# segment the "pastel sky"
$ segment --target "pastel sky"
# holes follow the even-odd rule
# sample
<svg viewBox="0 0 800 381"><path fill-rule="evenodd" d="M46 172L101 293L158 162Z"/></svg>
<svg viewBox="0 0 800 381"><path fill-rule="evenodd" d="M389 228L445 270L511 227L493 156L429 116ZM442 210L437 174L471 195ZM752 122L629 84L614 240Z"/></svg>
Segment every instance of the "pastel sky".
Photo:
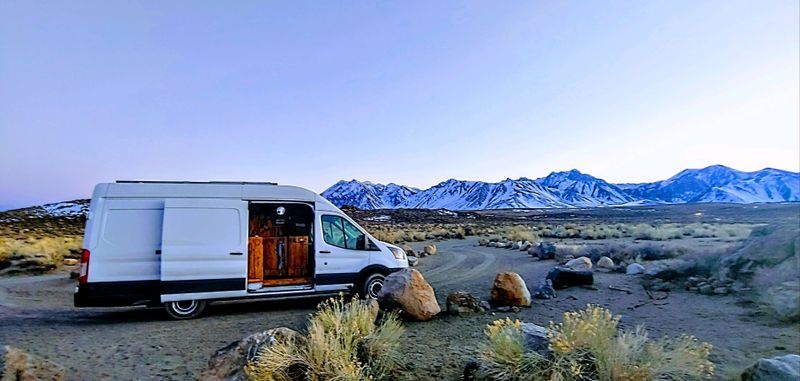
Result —
<svg viewBox="0 0 800 381"><path fill-rule="evenodd" d="M90 196L94 183L125 179L236 180L271 181L302 186L320 192L341 178L391 182L425 188L449 178L491 181L522 177L542 177L555 170L577 169L612 182L644 182L664 179L683 169L722 164L747 171L770 167L800 171L800 9L797 0L737 1L394 1L164 1L0 1L0 210Z"/></svg>

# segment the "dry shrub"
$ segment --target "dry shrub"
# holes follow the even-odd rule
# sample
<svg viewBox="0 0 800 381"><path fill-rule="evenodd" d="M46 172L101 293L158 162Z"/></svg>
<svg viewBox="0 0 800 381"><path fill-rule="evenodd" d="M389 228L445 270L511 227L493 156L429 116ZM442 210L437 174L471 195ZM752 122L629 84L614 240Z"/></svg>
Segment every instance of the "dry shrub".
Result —
<svg viewBox="0 0 800 381"><path fill-rule="evenodd" d="M375 324L368 306L354 298L348 304L341 296L321 303L316 313L310 317L307 334L304 340L287 340L263 347L254 360L247 365L247 372L254 381L278 381L301 380L315 381L330 380L392 380L394 370L399 367L401 356L399 349L401 339L404 330L395 314L387 314L379 324Z"/></svg>
<svg viewBox="0 0 800 381"><path fill-rule="evenodd" d="M521 225L516 225L510 227L505 230L504 234L505 238L511 241L523 241L536 242L539 240L539 236L534 232L533 227L529 226Z"/></svg>
<svg viewBox="0 0 800 381"><path fill-rule="evenodd" d="M64 257L72 250L79 250L82 245L82 237L78 236L68 236L64 237L51 237L19 239L0 237L0 262L9 261L12 257L31 258L38 258L44 262L58 266L62 264Z"/></svg>
<svg viewBox="0 0 800 381"><path fill-rule="evenodd" d="M585 310L565 313L563 322L559 324L550 323L549 334L551 355L547 357L525 350L521 324L507 319L494 322L486 330L488 341L483 348L481 354L486 374L490 379L508 381L554 381L558 380L641 381L658 379L695 380L712 378L715 366L708 360L711 344L696 341L695 337L683 335L673 339L650 340L643 326L627 331L618 329L620 317L603 308L589 305Z"/></svg>

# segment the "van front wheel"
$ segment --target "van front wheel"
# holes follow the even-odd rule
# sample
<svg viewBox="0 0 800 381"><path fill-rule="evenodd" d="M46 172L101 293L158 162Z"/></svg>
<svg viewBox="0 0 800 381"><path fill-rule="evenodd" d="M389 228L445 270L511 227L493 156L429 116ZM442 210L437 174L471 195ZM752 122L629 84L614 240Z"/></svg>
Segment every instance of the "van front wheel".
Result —
<svg viewBox="0 0 800 381"><path fill-rule="evenodd" d="M365 278L362 284L361 288L360 293L364 298L371 299L376 299L379 293L383 286L385 278L384 274L377 273L373 273Z"/></svg>
<svg viewBox="0 0 800 381"><path fill-rule="evenodd" d="M170 318L177 320L183 320L195 318L201 315L205 309L207 302L203 300L188 300L184 301L174 301L165 303L165 309Z"/></svg>

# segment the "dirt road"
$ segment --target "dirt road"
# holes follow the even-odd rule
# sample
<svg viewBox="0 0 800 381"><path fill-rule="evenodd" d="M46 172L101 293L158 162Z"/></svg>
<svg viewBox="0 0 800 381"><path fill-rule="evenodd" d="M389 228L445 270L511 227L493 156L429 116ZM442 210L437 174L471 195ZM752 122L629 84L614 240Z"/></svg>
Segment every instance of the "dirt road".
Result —
<svg viewBox="0 0 800 381"><path fill-rule="evenodd" d="M191 380L204 366L214 350L255 331L281 326L303 330L307 314L313 312L318 300L263 302L218 303L211 306L206 316L192 321L168 321L160 310L137 308L105 309L77 309L71 306L74 281L66 279L64 274L0 279L0 343L13 345L65 365L72 380ZM734 372L760 357L800 351L800 333L795 325L774 324L755 317L732 296L705 296L684 292L674 292L660 305L653 305L634 277L617 274L596 273L597 290L577 288L561 291L555 300L535 300L533 307L518 313L500 313L466 317L441 316L429 322L405 324L407 332L404 348L407 358L406 379L457 380L467 359L476 355L485 325L498 318L509 317L544 325L551 321L559 321L564 311L582 308L588 303L598 304L623 315L622 326L645 324L653 337L689 333L715 345L711 359L720 365L720 379L730 378ZM476 239L438 242L439 254L421 259L418 268L432 285L443 308L447 293L464 289L481 298L487 298L494 275L500 271L517 271L533 289L553 265L552 261L540 262L521 252L475 246ZM609 284L633 289L632 295L607 289Z"/></svg>

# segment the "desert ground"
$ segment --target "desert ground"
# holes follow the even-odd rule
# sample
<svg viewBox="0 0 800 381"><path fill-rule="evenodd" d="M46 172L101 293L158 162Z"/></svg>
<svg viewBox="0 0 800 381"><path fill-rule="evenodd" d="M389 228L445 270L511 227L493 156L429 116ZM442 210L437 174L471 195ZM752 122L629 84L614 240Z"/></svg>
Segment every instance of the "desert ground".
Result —
<svg viewBox="0 0 800 381"><path fill-rule="evenodd" d="M42 275L0 276L0 341L66 366L69 380L191 380L201 371L214 351L251 333L280 326L303 330L319 299L292 301L220 302L211 305L205 316L191 321L169 321L160 309L131 308L77 309L72 306L72 294L75 284L64 268ZM646 291L639 277L621 273L596 271L595 287L559 289L557 298L546 300L534 299L532 307L516 312L495 312L466 316L453 316L443 313L428 322L403 322L407 332L403 344L404 366L400 377L410 380L458 380L468 359L477 355L487 324L504 316L545 326L551 321L560 321L563 313L596 304L621 315L623 328L644 324L652 337L687 333L714 345L710 358L717 366L716 379L734 379L741 370L760 358L787 353L800 353L800 324L781 321L761 311L753 300L741 294L703 295L676 287L670 292ZM682 206L674 209L654 208L554 211L491 211L453 215L431 212L430 218L411 211L348 211L372 230L377 225L431 228L424 224L476 224L500 231L498 226L510 222L556 224L573 223L696 223L797 224L800 210L797 204L785 206ZM433 241L438 247L437 254L420 259L417 268L434 288L442 308L449 292L466 291L487 300L494 276L501 271L517 271L531 289L535 287L555 264L553 260L538 260L522 251L478 246L478 239L500 234L494 231L480 236L408 243L417 250ZM748 237L688 237L658 243L663 245L729 251L745 243ZM591 245L620 244L643 245L652 243L623 237L604 239L563 238L555 241L560 244ZM7 234L19 234L20 227L7 228ZM376 222L369 217L391 215ZM630 294L609 287L628 289ZM25 228L43 234L43 229Z"/></svg>

